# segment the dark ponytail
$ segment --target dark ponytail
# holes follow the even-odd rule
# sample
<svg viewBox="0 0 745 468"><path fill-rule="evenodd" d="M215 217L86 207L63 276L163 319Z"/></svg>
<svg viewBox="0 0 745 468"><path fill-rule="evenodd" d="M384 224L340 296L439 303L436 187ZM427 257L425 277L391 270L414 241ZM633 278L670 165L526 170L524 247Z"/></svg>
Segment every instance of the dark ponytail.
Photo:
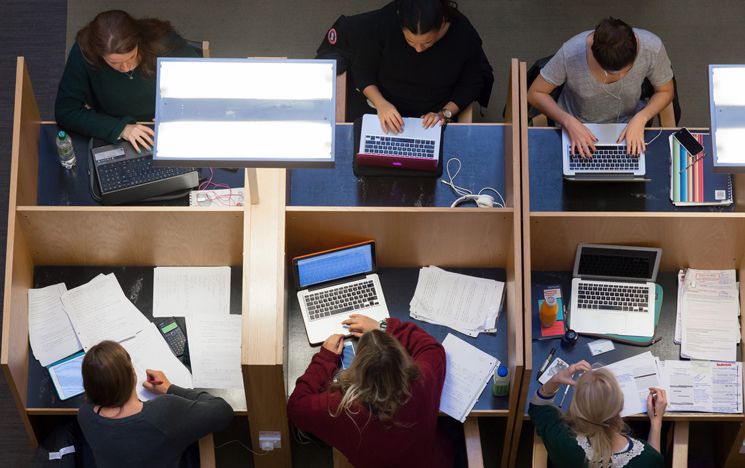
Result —
<svg viewBox="0 0 745 468"><path fill-rule="evenodd" d="M415 34L422 34L437 30L439 29L443 21L450 21L453 17L457 10L457 2L446 0L397 0L396 4L398 15L402 28L406 28Z"/></svg>

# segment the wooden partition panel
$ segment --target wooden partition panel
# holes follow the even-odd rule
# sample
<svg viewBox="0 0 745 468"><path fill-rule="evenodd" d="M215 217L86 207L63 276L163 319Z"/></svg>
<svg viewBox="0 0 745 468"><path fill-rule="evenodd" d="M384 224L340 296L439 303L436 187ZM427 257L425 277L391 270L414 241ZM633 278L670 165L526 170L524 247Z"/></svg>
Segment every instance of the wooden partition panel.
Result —
<svg viewBox="0 0 745 468"><path fill-rule="evenodd" d="M512 240L513 214L511 209L435 208L377 209L335 209L331 208L311 209L287 207L288 257L360 241L372 239L376 240L379 266L392 267L437 265L443 267L491 267L507 265L507 258Z"/></svg>
<svg viewBox="0 0 745 468"><path fill-rule="evenodd" d="M40 128L40 116L31 81L25 63L24 57L17 57L15 104L13 126L11 174L10 193L11 205L16 197L15 205L31 205L36 204L37 191L39 138Z"/></svg>
<svg viewBox="0 0 745 468"><path fill-rule="evenodd" d="M702 269L737 268L745 251L745 237L736 233L745 233L745 217L741 215L711 215L680 213L562 213L555 216L538 216L534 213L530 220L531 240L530 245L533 270L553 270L564 271L572 269L577 245L582 242L660 247L663 251L659 271L670 271L689 266Z"/></svg>
<svg viewBox="0 0 745 468"><path fill-rule="evenodd" d="M241 362L253 449L259 450L259 431L275 431L280 433L282 448L254 458L254 465L258 468L291 465L291 447L286 408L286 395L283 365L284 356L285 304L285 211L286 177L285 170L275 169L256 169L260 202L253 204L247 202L244 233L244 263L242 353Z"/></svg>
<svg viewBox="0 0 745 468"><path fill-rule="evenodd" d="M242 260L242 249L243 211L239 209L217 209L136 207L119 208L103 207L82 208L62 207L21 207L18 211L18 221L28 238L33 259L36 264L51 265L112 265L205 266L240 265Z"/></svg>
<svg viewBox="0 0 745 468"><path fill-rule="evenodd" d="M745 212L745 196L741 195L745 193L745 174L736 174L734 176L735 209L739 212Z"/></svg>

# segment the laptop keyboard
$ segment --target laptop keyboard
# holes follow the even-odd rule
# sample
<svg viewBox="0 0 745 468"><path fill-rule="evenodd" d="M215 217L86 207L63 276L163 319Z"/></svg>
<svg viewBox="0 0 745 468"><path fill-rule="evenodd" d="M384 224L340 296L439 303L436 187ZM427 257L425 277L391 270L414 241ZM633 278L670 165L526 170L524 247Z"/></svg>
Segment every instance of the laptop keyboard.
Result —
<svg viewBox="0 0 745 468"><path fill-rule="evenodd" d="M592 309L626 311L635 312L648 312L649 296L649 288L646 286L588 283L579 282L577 290L578 296L578 308L583 309Z"/></svg>
<svg viewBox="0 0 745 468"><path fill-rule="evenodd" d="M98 165L96 169L100 183L101 191L107 193L126 188L140 185L188 173L194 171L194 168L178 167L154 167L152 157L141 157L139 158L129 158L106 164Z"/></svg>
<svg viewBox="0 0 745 468"><path fill-rule="evenodd" d="M571 146L569 150L571 155L569 163L569 169L575 171L584 172L588 171L607 172L633 172L639 170L639 156L629 155L626 154L626 146L612 145L605 146L601 145L596 145L596 150L590 158L583 158L578 154L571 154Z"/></svg>
<svg viewBox="0 0 745 468"><path fill-rule="evenodd" d="M432 159L436 158L434 149L435 145L435 140L427 140L375 135L365 135L364 154L371 154L389 156L397 156L411 158L417 158Z"/></svg>
<svg viewBox="0 0 745 468"><path fill-rule="evenodd" d="M379 304L378 295L372 280L365 281L346 285L309 294L304 297L310 320L314 320L354 310L358 310L374 306Z"/></svg>

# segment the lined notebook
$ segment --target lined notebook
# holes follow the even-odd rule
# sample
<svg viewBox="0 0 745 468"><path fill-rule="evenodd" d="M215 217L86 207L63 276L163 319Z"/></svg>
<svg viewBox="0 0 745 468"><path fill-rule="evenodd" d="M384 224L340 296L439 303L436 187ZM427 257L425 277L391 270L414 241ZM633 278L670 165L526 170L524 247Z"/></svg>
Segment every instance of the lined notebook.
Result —
<svg viewBox="0 0 745 468"><path fill-rule="evenodd" d="M670 171L670 198L675 206L701 206L708 205L727 206L733 204L732 178L730 174L713 173L713 162L711 156L705 151L696 155L691 155L671 134L669 138L671 160ZM692 134L703 146L704 142L704 134Z"/></svg>

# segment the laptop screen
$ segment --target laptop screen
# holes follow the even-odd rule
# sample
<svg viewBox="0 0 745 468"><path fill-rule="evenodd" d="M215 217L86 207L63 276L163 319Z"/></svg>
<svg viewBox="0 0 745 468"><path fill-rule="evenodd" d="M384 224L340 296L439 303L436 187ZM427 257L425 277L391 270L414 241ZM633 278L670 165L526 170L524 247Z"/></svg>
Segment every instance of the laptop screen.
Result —
<svg viewBox="0 0 745 468"><path fill-rule="evenodd" d="M301 257L294 260L297 285L300 289L318 284L349 277L373 272L375 267L374 256L374 244L370 242L312 255Z"/></svg>
<svg viewBox="0 0 745 468"><path fill-rule="evenodd" d="M625 279L639 281L655 281L657 273L661 254L661 250L657 248L605 245L579 244L575 266L574 276L586 279Z"/></svg>

